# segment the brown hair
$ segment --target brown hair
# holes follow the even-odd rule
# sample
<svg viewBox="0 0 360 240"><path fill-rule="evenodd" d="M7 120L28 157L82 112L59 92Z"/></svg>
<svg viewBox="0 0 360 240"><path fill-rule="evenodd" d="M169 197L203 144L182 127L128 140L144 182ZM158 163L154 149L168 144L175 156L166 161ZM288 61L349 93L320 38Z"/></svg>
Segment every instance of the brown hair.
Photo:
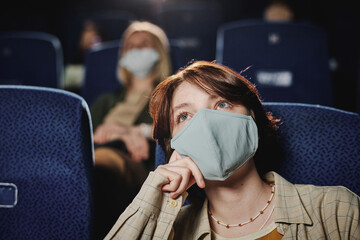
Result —
<svg viewBox="0 0 360 240"><path fill-rule="evenodd" d="M234 104L242 104L249 110L257 125L259 137L259 146L256 154L254 157L259 173L262 174L270 170L275 165L273 161L270 162L266 160L272 155L267 156L268 151L272 151L273 144L276 139L277 120L272 117L271 113L265 111L258 92L254 85L238 73L227 67L213 62L199 61L190 65L184 69L169 77L159 84L154 91L151 97L149 105L150 114L153 119L153 137L159 144L165 152L166 157L166 161L168 161L173 151L170 146L172 126L171 109L171 104L174 91L181 83L186 82L196 85L205 91L210 94L215 94Z"/></svg>

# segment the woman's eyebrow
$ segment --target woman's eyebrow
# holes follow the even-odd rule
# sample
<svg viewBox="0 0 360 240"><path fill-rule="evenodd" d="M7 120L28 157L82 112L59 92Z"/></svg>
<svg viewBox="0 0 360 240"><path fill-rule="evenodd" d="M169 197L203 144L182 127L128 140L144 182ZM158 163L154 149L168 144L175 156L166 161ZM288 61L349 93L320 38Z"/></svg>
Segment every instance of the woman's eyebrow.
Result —
<svg viewBox="0 0 360 240"><path fill-rule="evenodd" d="M182 103L177 105L173 107L173 112L176 112L178 109L190 106L190 104L185 102L186 103Z"/></svg>
<svg viewBox="0 0 360 240"><path fill-rule="evenodd" d="M210 100L219 99L224 99L222 97L216 94L209 94L209 98Z"/></svg>

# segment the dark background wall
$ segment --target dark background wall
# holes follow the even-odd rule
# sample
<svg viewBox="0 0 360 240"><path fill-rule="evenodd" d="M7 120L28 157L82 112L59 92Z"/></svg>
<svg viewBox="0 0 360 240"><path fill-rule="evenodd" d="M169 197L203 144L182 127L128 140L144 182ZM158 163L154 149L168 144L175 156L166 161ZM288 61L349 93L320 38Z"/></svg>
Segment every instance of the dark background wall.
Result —
<svg viewBox="0 0 360 240"><path fill-rule="evenodd" d="M2 3L0 11L0 31L17 30L28 30L43 31L57 36L61 41L64 51L65 64L67 63L68 31L72 24L71 18L84 12L111 11L128 11L138 19L156 21L158 10L165 4L184 4L197 2L215 6L220 11L222 23L250 18L262 18L264 8L269 4L270 0L163 0L80 0L26 1L15 0ZM289 4L294 11L296 20L308 20L325 29L329 38L329 50L333 65L332 74L336 92L334 93L337 100L337 107L355 112L356 106L356 81L358 73L360 50L360 9L356 1L296 0L289 0Z"/></svg>

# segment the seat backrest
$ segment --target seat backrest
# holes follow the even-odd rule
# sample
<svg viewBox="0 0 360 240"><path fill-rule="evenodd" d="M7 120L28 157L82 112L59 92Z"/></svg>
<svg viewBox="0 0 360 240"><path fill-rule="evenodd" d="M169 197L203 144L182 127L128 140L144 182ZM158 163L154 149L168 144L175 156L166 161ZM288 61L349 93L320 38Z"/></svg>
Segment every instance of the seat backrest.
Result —
<svg viewBox="0 0 360 240"><path fill-rule="evenodd" d="M90 106L98 96L104 93L111 92L122 86L120 84L120 83L117 79L117 66L120 47L120 42L117 40L111 41L100 44L88 51L85 57L85 73L84 82L81 91L81 95L86 101Z"/></svg>
<svg viewBox="0 0 360 240"><path fill-rule="evenodd" d="M359 60L357 72L357 85L356 98L357 112L360 113L360 58L359 56Z"/></svg>
<svg viewBox="0 0 360 240"><path fill-rule="evenodd" d="M185 51L186 47L182 41L174 40L169 39L170 45L170 54L172 65L172 72L175 73L181 68L187 65L186 56L185 57L186 52Z"/></svg>
<svg viewBox="0 0 360 240"><path fill-rule="evenodd" d="M273 113L273 115L281 120L281 124L279 129L285 156L285 160L278 171L284 177L295 183L304 184L327 185L342 185L347 187L358 194L360 193L360 115L355 113L318 105L289 103L265 103L265 108Z"/></svg>
<svg viewBox="0 0 360 240"><path fill-rule="evenodd" d="M120 48L120 41L116 40L114 41L110 41L100 44L93 48L86 54L85 61L85 74L84 83L81 90L81 94L90 106L98 96L104 93L111 92L122 86L117 79L117 67ZM183 56L182 45L175 41L170 41L170 56L174 72L185 64L183 60Z"/></svg>
<svg viewBox="0 0 360 240"><path fill-rule="evenodd" d="M61 43L57 37L53 35L41 32L23 31L9 31L0 34L0 84L21 85L27 85L56 88L64 88L63 63L63 56Z"/></svg>
<svg viewBox="0 0 360 240"><path fill-rule="evenodd" d="M292 183L301 184L328 185L340 185L345 186L359 195L360 189L360 115L355 113L340 110L333 108L309 104L285 103L264 103L265 109L273 113L275 117L280 119L279 132L281 139L281 143L284 150L284 159L281 165L276 171ZM156 166L165 163L164 151L157 145L156 154Z"/></svg>
<svg viewBox="0 0 360 240"><path fill-rule="evenodd" d="M23 86L0 86L0 217L0 239L91 239L91 232L93 221L92 179L93 158L92 129L88 107L85 101L80 97L72 93L60 89Z"/></svg>
<svg viewBox="0 0 360 240"><path fill-rule="evenodd" d="M193 60L191 59L212 61L215 59L216 45L216 39L217 29L220 25L222 20L220 9L212 4L207 2L204 4L186 2L181 4L168 3L162 4L161 8L159 11L157 20L158 24L162 27L170 39L180 41L184 44L184 56L187 62Z"/></svg>
<svg viewBox="0 0 360 240"><path fill-rule="evenodd" d="M251 66L248 70L241 74L247 78L256 85L263 100L267 102L297 102L333 106L333 93L332 82L330 76L327 35L324 30L308 22L272 22L243 20L224 24L218 29L217 44L217 53L216 58L217 62L230 67L239 72L244 70Z"/></svg>

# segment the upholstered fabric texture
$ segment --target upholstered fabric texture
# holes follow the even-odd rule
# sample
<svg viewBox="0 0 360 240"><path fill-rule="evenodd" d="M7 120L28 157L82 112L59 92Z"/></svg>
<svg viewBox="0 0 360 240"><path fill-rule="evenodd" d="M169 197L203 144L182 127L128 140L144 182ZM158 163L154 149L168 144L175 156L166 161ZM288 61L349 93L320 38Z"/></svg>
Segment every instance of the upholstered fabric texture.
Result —
<svg viewBox="0 0 360 240"><path fill-rule="evenodd" d="M0 207L0 239L90 239L93 209L91 187L91 177L93 165L93 154L91 134L91 127L87 105L83 99L64 91L45 88L9 87L0 87L0 183L11 183L16 185L18 189L18 195L17 204L11 208Z"/></svg>
<svg viewBox="0 0 360 240"><path fill-rule="evenodd" d="M360 193L360 115L331 108L313 105L297 104L269 104L265 106L275 117L280 118L281 122L279 129L285 154L285 160L278 172L284 177L294 183L322 185L342 185L347 187L358 194Z"/></svg>

